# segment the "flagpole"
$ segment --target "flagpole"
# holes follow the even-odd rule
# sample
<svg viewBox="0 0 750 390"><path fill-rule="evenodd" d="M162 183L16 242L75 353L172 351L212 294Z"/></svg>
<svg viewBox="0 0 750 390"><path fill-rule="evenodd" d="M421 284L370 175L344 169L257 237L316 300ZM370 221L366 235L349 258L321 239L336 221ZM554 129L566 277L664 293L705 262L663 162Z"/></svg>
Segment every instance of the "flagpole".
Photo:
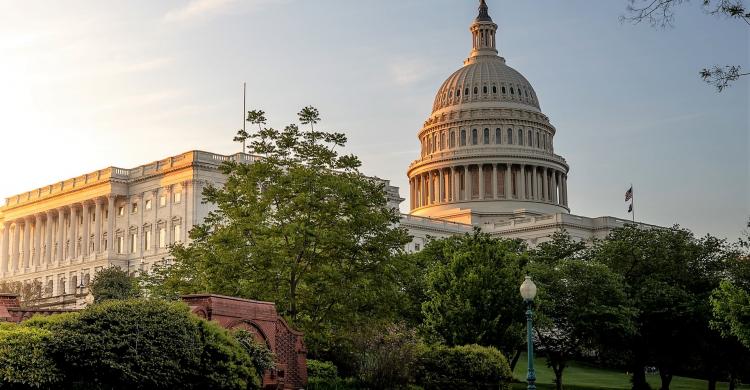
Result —
<svg viewBox="0 0 750 390"><path fill-rule="evenodd" d="M243 130L243 134L246 134L246 117L247 113L246 106L246 82L243 82ZM246 153L246 144L244 140L243 141L243 147L242 154Z"/></svg>
<svg viewBox="0 0 750 390"><path fill-rule="evenodd" d="M632 216L632 220L634 224L635 222L635 214L634 197L635 199L634 192L635 192L632 183L631 184L631 192L632 190L631 197Z"/></svg>

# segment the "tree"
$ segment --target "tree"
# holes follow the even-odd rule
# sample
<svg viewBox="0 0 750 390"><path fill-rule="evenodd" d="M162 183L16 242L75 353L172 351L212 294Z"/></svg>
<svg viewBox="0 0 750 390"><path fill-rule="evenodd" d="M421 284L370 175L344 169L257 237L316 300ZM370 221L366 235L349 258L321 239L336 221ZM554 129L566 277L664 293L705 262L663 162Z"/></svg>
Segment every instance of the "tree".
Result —
<svg viewBox="0 0 750 390"><path fill-rule="evenodd" d="M126 271L115 266L111 266L97 272L89 288L92 295L94 296L95 302L102 302L108 300L119 300L140 297L140 288L138 284L138 280L134 277L130 276Z"/></svg>
<svg viewBox="0 0 750 390"><path fill-rule="evenodd" d="M364 323L395 313L397 300L390 298L397 294L394 275L395 265L409 239L405 229L398 227L399 214L388 206L383 182L363 176L359 171L360 160L354 155L339 155L334 148L346 146L345 134L315 131L301 132L296 125L289 125L282 132L267 127L251 135L250 151L265 157L250 164L228 162L220 168L228 178L223 188L206 188L203 200L216 206L203 223L190 231L190 244L177 244L172 249L174 264L169 267L158 268L147 286L152 295L171 297L183 293L206 292L273 301L292 324L304 330L313 355L327 349L326 342Z"/></svg>
<svg viewBox="0 0 750 390"><path fill-rule="evenodd" d="M526 246L521 240L497 239L475 228L475 233L431 241L427 244L425 250L438 256L428 269L425 277L426 285L426 300L423 304L424 326L430 336L451 346L476 344L498 348L507 356L512 356L510 367L514 367L525 344L525 327L524 304L518 293L518 287L523 279L523 270L527 263Z"/></svg>
<svg viewBox="0 0 750 390"><path fill-rule="evenodd" d="M565 232L554 233L551 241L540 244L531 254L532 262L528 271L539 288L539 295L535 302L537 306L535 326L540 348L545 354L548 366L553 369L557 390L563 389L563 372L569 361L587 352L599 349L616 340L622 340L633 332L633 325L631 319L635 311L627 305L622 278L604 265L584 258L585 244L575 241Z"/></svg>
<svg viewBox="0 0 750 390"><path fill-rule="evenodd" d="M690 2L687 0L630 0L627 9L628 14L621 16L621 20L637 24L645 21L656 27L664 28L672 26L674 21L674 8ZM744 4L744 0L700 0L705 10L711 15L722 16L735 20L739 19L750 26L750 11ZM704 81L713 86L720 92L742 76L750 75L750 73L743 73L740 65L715 66L702 69L699 74Z"/></svg>
<svg viewBox="0 0 750 390"><path fill-rule="evenodd" d="M711 301L713 316L712 327L720 332L725 337L734 337L750 349L750 234L746 239L739 241L731 258L725 278L713 292L711 296Z"/></svg>
<svg viewBox="0 0 750 390"><path fill-rule="evenodd" d="M37 280L29 282L14 282L4 281L0 282L0 293L8 293L17 294L19 299L19 305L22 307L33 306L35 302L43 297L44 291L41 281Z"/></svg>
<svg viewBox="0 0 750 390"><path fill-rule="evenodd" d="M724 262L723 241L710 237L696 239L690 231L678 227L643 229L634 224L613 230L605 240L596 243L592 251L592 259L606 265L623 278L628 305L638 310L634 318L635 332L627 341L628 349L627 354L633 374L633 389L648 389L643 368L649 363L658 366L662 382L661 389L668 390L674 371L686 369L686 358L696 353L696 338L708 325L704 315L709 293L718 282Z"/></svg>
<svg viewBox="0 0 750 390"><path fill-rule="evenodd" d="M317 109L311 106L304 107L298 114L298 117L301 124L310 125L311 131L314 131L314 125L321 121L319 112Z"/></svg>
<svg viewBox="0 0 750 390"><path fill-rule="evenodd" d="M52 333L44 329L36 329L23 327L15 324L4 324L0 330L0 386L4 387L7 385L12 388L43 388L60 382L62 374L48 353L49 346L52 342Z"/></svg>

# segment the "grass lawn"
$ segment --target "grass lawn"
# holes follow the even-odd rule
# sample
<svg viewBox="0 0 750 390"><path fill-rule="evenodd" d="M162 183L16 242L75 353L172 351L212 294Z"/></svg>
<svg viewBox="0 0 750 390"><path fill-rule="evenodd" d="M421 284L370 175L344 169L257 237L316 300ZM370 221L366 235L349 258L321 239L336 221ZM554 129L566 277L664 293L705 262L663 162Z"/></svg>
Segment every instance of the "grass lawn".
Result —
<svg viewBox="0 0 750 390"><path fill-rule="evenodd" d="M563 374L563 384L565 390L583 390L600 389L604 390L615 389L630 389L630 379L627 373L596 368L580 363L572 363L565 370ZM554 375L551 369L546 366L545 358L535 358L535 365L538 389L554 389ZM707 381L683 377L674 377L670 385L670 390L707 390ZM525 353L519 360L514 371L515 378L525 382L514 384L513 390L527 389L525 383L527 363ZM660 385L660 379L658 374L647 374L647 378L653 389L658 389ZM717 390L728 389L727 383L718 383ZM737 389L750 389L750 386L737 386Z"/></svg>

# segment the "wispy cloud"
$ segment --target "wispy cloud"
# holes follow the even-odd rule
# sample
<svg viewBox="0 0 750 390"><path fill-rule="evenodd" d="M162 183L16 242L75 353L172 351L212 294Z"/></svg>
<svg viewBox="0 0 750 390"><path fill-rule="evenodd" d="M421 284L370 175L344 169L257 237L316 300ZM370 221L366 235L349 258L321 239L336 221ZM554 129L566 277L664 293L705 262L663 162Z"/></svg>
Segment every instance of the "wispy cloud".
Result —
<svg viewBox="0 0 750 390"><path fill-rule="evenodd" d="M191 0L188 3L181 7L170 10L164 16L164 21L169 22L179 22L212 15L225 12L234 4L238 2L235 0Z"/></svg>

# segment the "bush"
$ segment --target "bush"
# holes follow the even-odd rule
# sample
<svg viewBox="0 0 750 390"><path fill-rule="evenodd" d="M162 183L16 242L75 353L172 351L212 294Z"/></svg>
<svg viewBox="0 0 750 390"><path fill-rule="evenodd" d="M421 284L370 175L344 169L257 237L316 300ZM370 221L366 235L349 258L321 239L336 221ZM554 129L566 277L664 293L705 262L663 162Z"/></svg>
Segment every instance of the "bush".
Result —
<svg viewBox="0 0 750 390"><path fill-rule="evenodd" d="M42 329L30 328L15 325L11 326L4 326L0 333L0 380L5 384L15 385L19 387L33 387L38 388L60 382L61 374L48 352L52 336L52 332Z"/></svg>
<svg viewBox="0 0 750 390"><path fill-rule="evenodd" d="M111 267L103 269L97 272L89 288L96 302L102 302L108 300L121 300L140 297L140 290L137 279L131 276L126 271L112 265Z"/></svg>
<svg viewBox="0 0 750 390"><path fill-rule="evenodd" d="M413 368L417 358L418 347L420 342L414 330L407 327L403 324L391 324L382 328L374 328L359 341L357 361L357 376L362 385L368 388L377 389L384 389L405 388L413 379Z"/></svg>
<svg viewBox="0 0 750 390"><path fill-rule="evenodd" d="M274 369L276 365L275 362L275 357L272 351L263 343L257 342L251 333L245 330L237 330L232 334L238 341L249 355L258 374L262 376L264 372Z"/></svg>
<svg viewBox="0 0 750 390"><path fill-rule="evenodd" d="M427 390L436 389L464 389L466 388L511 390L512 374L506 359L501 352L494 348L472 345L449 347L442 345L434 345L421 348L417 369L417 383Z"/></svg>
<svg viewBox="0 0 750 390"><path fill-rule="evenodd" d="M324 361L320 361L312 359L307 359L307 367L308 379L315 379L325 381L331 381L335 380L338 376L337 368L332 362Z"/></svg>

